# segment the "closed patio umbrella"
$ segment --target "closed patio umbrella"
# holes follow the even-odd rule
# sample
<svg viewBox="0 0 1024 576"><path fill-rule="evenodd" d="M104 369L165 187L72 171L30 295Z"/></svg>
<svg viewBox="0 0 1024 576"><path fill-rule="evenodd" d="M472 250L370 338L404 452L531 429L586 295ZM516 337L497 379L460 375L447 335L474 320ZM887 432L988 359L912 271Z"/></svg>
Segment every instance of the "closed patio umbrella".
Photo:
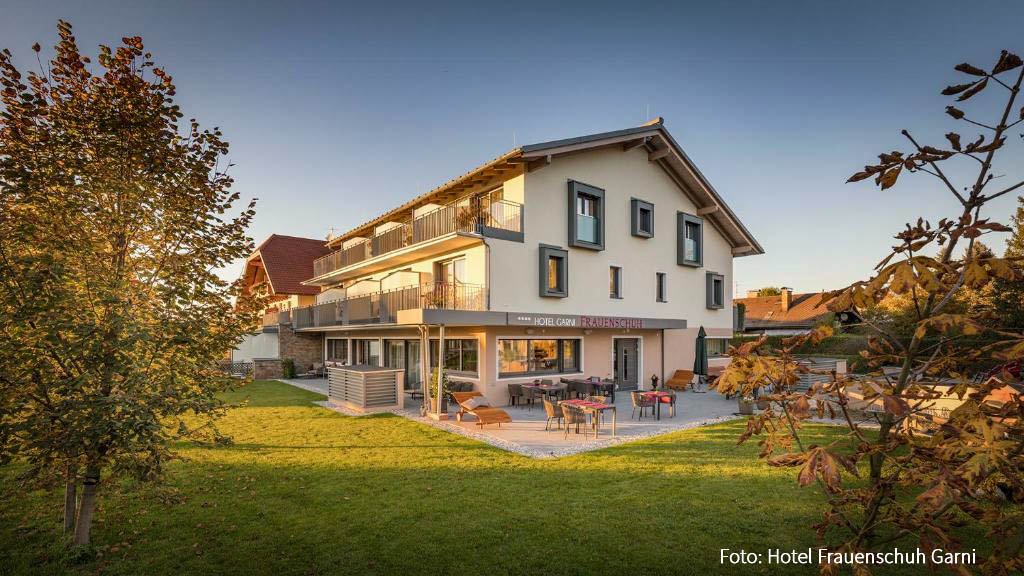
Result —
<svg viewBox="0 0 1024 576"><path fill-rule="evenodd" d="M706 378L708 370L708 365L706 339L706 334L705 329L701 325L696 340L695 358L693 370L694 374L698 376L698 386L695 387L695 391L706 392ZM703 387L703 390L698 389Z"/></svg>

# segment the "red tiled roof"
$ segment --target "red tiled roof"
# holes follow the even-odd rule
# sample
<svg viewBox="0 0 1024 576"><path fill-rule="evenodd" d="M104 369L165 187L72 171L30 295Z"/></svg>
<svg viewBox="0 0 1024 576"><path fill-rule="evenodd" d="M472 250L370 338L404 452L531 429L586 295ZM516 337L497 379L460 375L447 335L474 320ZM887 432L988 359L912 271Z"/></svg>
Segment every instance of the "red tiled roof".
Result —
<svg viewBox="0 0 1024 576"><path fill-rule="evenodd" d="M789 309L784 312L781 305L782 295L733 299L735 304L745 304L745 327L780 327L784 326L805 327L813 325L815 320L830 313L826 306L820 304L822 293L807 293L803 294L792 294Z"/></svg>
<svg viewBox="0 0 1024 576"><path fill-rule="evenodd" d="M301 281L313 278L313 260L330 253L323 240L271 234L255 251L249 261L260 258L264 265L274 294L297 294L314 295L320 292L319 287L302 285Z"/></svg>

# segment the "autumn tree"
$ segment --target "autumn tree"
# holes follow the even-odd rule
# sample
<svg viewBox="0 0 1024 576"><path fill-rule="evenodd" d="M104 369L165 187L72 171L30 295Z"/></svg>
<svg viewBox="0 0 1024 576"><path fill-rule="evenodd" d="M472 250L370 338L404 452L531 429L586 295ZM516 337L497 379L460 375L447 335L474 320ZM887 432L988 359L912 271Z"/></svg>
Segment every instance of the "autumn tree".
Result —
<svg viewBox="0 0 1024 576"><path fill-rule="evenodd" d="M944 145L926 145L904 129L907 150L887 152L848 179L851 183L871 179L883 191L893 188L903 176L920 174L934 179L938 192L949 197L956 212L934 224L919 218L897 234L892 252L878 264L871 278L822 297L832 311L869 310L891 298L906 299L912 330L900 335L862 315L873 334L863 355L872 372L863 377L831 374L830 380L800 392L795 385L807 369L792 356L795 349L830 335L828 326L788 339L779 351L767 350L764 338L731 350L733 361L717 382L720 392L746 395L756 388L766 389L772 408L749 420L741 442L758 435L767 465L798 468L798 484L819 486L827 504L823 518L815 528L823 548L848 553L879 551L901 544L925 549L957 550L959 527L970 523L984 531L992 551L979 567L962 563L946 567L963 573L1009 574L1024 571L1024 402L1018 390L1007 394L1005 384L1015 377L1007 371L988 379L971 370L980 363L1016 360L1024 356L1024 336L987 320L976 307L955 305L965 290L983 290L996 281L1019 285L1022 280L1016 254L998 257L977 245L984 236L1011 230L983 213L991 201L1022 188L1024 182L1004 183L994 163L997 154L1009 154L1011 130L1024 120L1018 97L1024 75L1021 58L1004 50L993 67L987 70L965 63L954 67L967 78L942 92L960 102L980 100L979 94L1000 99L992 121L949 105L946 114L981 135L966 137L955 131L947 132ZM815 416L832 418L843 423L846 433L825 445L807 442L805 422ZM948 414L933 409L945 389L963 402ZM964 186L948 176L965 172L950 168L955 161L976 169ZM835 574L840 566L830 561L820 565L822 574ZM967 337L986 336L984 345L965 343ZM868 566L853 564L854 574L868 574Z"/></svg>
<svg viewBox="0 0 1024 576"><path fill-rule="evenodd" d="M173 456L169 445L179 440L222 441L213 421L226 407L216 395L234 382L213 368L255 322L259 303L240 296L239 286L222 281L215 271L253 249L246 230L253 216L253 204L233 209L238 200L224 160L229 148L218 129L204 130L194 119L182 124L171 75L155 65L139 37L124 38L116 49L100 46L95 65L79 52L70 24L61 21L53 59L24 76L17 68L8 49L0 53L0 341L0 463L18 462L26 485L60 484L65 487L65 528L78 544L88 544L100 486L119 474L154 480Z"/></svg>
<svg viewBox="0 0 1024 576"><path fill-rule="evenodd" d="M1003 327L1014 330L1024 331L1024 283L997 279L993 287L992 309L995 315ZM1015 259L1024 258L1024 197L1018 197L1018 205L1012 220L1013 233L1006 243L1004 257L1008 259ZM1018 260L1011 260L1018 273L1024 275L1024 263Z"/></svg>

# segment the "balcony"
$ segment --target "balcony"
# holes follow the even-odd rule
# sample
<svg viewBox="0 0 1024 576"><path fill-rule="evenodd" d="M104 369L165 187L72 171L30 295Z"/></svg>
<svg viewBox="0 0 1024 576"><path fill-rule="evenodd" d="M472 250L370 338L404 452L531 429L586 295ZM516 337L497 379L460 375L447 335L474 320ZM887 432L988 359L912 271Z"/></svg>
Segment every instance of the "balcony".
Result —
<svg viewBox="0 0 1024 576"><path fill-rule="evenodd" d="M439 309L480 311L486 309L486 292L482 286L473 284L438 282L430 282L415 286L410 286L356 296L302 308L295 308L290 311L290 320L295 329L356 325L396 323L398 311L412 309ZM287 319L282 315L282 322Z"/></svg>
<svg viewBox="0 0 1024 576"><path fill-rule="evenodd" d="M405 256L404 261L393 263L399 264L422 257L429 257L431 248L441 251L459 248L483 237L492 237L517 240L522 240L523 225L521 204L505 200L492 200L487 197L463 199L424 214L408 222L381 232L356 244L329 254L314 261L314 278L304 283L311 285L329 285L343 278L342 271L358 269L359 273L371 273L364 264L377 258L378 268L385 268L393 264L380 256L386 255ZM444 240L451 240L450 245L441 245Z"/></svg>

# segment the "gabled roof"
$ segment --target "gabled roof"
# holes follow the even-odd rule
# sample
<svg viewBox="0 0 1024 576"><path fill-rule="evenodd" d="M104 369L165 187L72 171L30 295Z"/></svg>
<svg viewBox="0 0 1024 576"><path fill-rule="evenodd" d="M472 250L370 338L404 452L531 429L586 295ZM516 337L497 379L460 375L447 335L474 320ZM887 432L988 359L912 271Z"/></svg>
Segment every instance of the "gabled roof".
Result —
<svg viewBox="0 0 1024 576"><path fill-rule="evenodd" d="M330 253L324 240L272 234L258 246L248 260L244 274L248 277L254 265L262 265L266 272L272 294L279 295L299 294L304 295L314 295L320 292L319 287L302 285L301 281L313 277L313 260Z"/></svg>
<svg viewBox="0 0 1024 576"><path fill-rule="evenodd" d="M782 310L782 295L741 298L734 298L734 304L745 304L744 324L746 328L785 327L811 327L816 320L831 313L825 305L820 304L822 293L791 294L791 302L787 311Z"/></svg>
<svg viewBox="0 0 1024 576"><path fill-rule="evenodd" d="M375 227L392 219L404 217L408 211L430 203L444 203L472 190L484 191L507 179L549 163L552 157L607 146L621 146L624 150L640 146L647 150L650 161L663 168L698 207L699 216L712 222L728 240L735 256L765 253L762 247L724 201L664 127L664 120L660 117L641 126L565 139L526 145L514 149L456 178L329 241L328 245L335 249L348 238L371 235Z"/></svg>

